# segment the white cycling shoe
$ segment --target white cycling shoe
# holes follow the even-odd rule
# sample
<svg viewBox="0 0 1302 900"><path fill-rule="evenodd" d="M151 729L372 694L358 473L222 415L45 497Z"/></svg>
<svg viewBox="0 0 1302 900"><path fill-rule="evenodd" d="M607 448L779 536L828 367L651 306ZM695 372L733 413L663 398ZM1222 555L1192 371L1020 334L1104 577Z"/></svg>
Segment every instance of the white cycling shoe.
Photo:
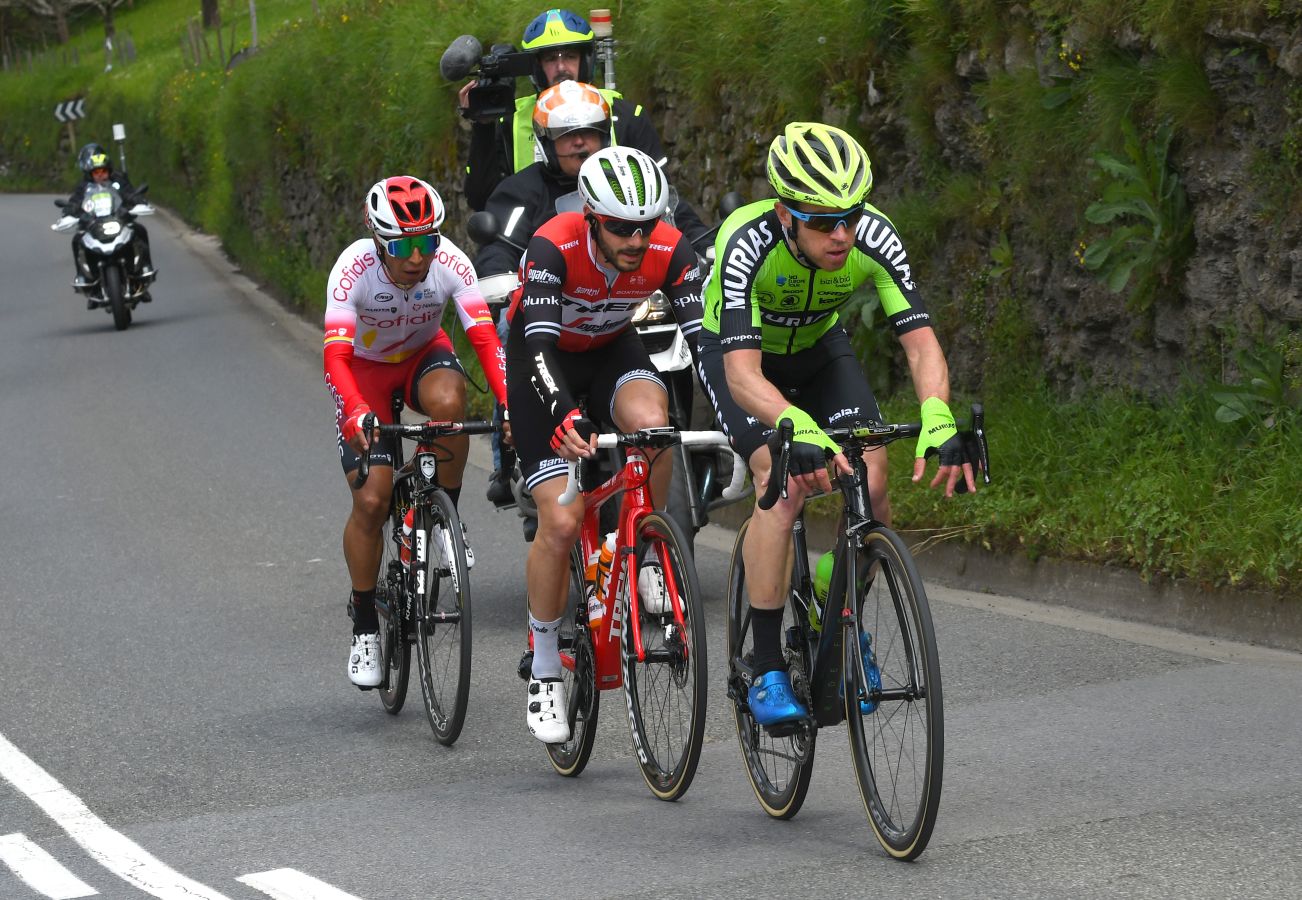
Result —
<svg viewBox="0 0 1302 900"><path fill-rule="evenodd" d="M465 522L462 519L461 526L466 557L466 566L467 570L472 569L475 564L475 555L469 541L468 532Z"/></svg>
<svg viewBox="0 0 1302 900"><path fill-rule="evenodd" d="M639 568L638 575L638 594L643 609L650 615L663 615L672 613L672 604L665 586L663 571L657 559L649 553Z"/></svg>
<svg viewBox="0 0 1302 900"><path fill-rule="evenodd" d="M434 530L434 544L438 548L440 567L447 571L451 571L451 561L453 557L453 544L450 533L444 529L436 526ZM465 550L466 570L472 569L475 564L475 554L469 542L467 529L463 521L461 526Z"/></svg>
<svg viewBox="0 0 1302 900"><path fill-rule="evenodd" d="M542 680L530 678L528 689L527 724L531 733L540 741L550 744L564 743L570 739L570 727L568 722L563 683L559 680Z"/></svg>
<svg viewBox="0 0 1302 900"><path fill-rule="evenodd" d="M380 639L378 633L352 635L352 642L349 654L348 675L351 682L360 688L374 688L382 682Z"/></svg>

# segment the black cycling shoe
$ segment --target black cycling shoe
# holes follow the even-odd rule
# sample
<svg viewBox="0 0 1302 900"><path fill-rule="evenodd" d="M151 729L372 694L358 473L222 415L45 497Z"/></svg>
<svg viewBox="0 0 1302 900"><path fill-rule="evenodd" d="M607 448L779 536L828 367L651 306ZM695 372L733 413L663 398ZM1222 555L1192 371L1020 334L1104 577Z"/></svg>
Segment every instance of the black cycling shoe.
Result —
<svg viewBox="0 0 1302 900"><path fill-rule="evenodd" d="M511 489L510 473L497 468L490 476L486 493L487 499L498 508L507 508L515 504L515 499Z"/></svg>

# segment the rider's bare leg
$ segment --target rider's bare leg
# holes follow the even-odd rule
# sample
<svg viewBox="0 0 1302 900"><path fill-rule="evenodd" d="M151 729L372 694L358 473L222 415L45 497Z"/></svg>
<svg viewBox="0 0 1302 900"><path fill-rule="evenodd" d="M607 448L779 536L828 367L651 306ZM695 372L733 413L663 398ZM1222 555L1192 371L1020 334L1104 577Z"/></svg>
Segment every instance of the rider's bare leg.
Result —
<svg viewBox="0 0 1302 900"><path fill-rule="evenodd" d="M439 368L426 373L417 384L418 402L426 417L435 421L462 421L466 416L466 380L460 371L452 368ZM442 486L451 492L459 493L467 460L469 443L468 435L440 438L437 443L447 450L451 458L439 463L439 479Z"/></svg>
<svg viewBox="0 0 1302 900"><path fill-rule="evenodd" d="M619 388L614 397L614 416L616 427L623 432L630 432L644 428L661 427L669 424L667 392L659 382L643 379L634 379ZM667 454L664 460L657 462L657 458L662 451L648 448L647 453L651 468L650 486L653 506L658 509L663 509L668 497L674 454Z"/></svg>
<svg viewBox="0 0 1302 900"><path fill-rule="evenodd" d="M351 480L356 476L356 470L346 473L352 496L352 508L343 533L343 550L353 589L357 591L373 590L376 585L381 552L381 540L383 524L389 508L393 469L388 466L373 466L367 481L360 489L351 489Z"/></svg>

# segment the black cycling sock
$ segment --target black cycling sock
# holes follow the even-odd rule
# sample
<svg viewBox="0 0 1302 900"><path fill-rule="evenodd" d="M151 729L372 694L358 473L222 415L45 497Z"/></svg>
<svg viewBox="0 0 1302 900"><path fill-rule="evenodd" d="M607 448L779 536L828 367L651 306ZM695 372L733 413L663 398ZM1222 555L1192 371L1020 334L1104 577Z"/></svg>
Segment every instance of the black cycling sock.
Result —
<svg viewBox="0 0 1302 900"><path fill-rule="evenodd" d="M451 500L454 508L459 508L459 499L461 492L461 487L457 487L455 488L445 488L445 492Z"/></svg>
<svg viewBox="0 0 1302 900"><path fill-rule="evenodd" d="M378 632L378 618L374 604L376 589L361 591L354 589L351 596L351 608L350 613L354 623L353 628L353 635L373 633Z"/></svg>
<svg viewBox="0 0 1302 900"><path fill-rule="evenodd" d="M753 656L752 663L756 677L771 671L786 671L786 665L782 653L782 621L784 609L780 608L772 610L758 609L751 606L751 631L753 639Z"/></svg>

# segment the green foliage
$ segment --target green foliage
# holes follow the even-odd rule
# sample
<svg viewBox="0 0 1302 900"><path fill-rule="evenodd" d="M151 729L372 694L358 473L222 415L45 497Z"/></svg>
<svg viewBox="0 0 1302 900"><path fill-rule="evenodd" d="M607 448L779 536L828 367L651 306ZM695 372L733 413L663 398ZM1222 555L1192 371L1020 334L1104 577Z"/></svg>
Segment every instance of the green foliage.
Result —
<svg viewBox="0 0 1302 900"><path fill-rule="evenodd" d="M1147 578L1187 578L1215 585L1244 585L1294 594L1302 589L1302 506L1296 502L1296 461L1302 458L1302 427L1274 428L1247 446L1214 419L1214 406L1201 389L1192 386L1159 406L1119 393L1064 403L1031 375L1014 388L987 386L984 398L994 484L974 496L948 500L911 482L912 448L891 446L891 498L895 521L902 530L959 534L996 550L1135 567ZM887 418L916 416L916 398L905 394L883 405ZM968 405L960 398L951 404L960 421Z"/></svg>
<svg viewBox="0 0 1302 900"><path fill-rule="evenodd" d="M1295 174L1302 174L1302 85L1290 91L1285 109L1288 123L1281 143L1280 154L1283 161Z"/></svg>
<svg viewBox="0 0 1302 900"><path fill-rule="evenodd" d="M1000 230L999 239L990 251L990 257L993 264L989 273L991 278L998 279L1005 277L1011 272L1014 266L1014 255L1006 231Z"/></svg>
<svg viewBox="0 0 1302 900"><path fill-rule="evenodd" d="M1160 290L1169 286L1178 275L1192 248L1192 218L1179 176L1168 166L1168 153L1173 133L1169 123L1160 127L1153 141L1142 145L1133 125L1124 121L1125 159L1099 152L1094 158L1099 167L1111 179L1104 187L1102 197L1085 211L1087 221L1100 225L1118 223L1111 232L1089 244L1083 256L1084 266L1098 275L1115 294L1125 289L1134 275L1135 283L1128 300L1133 310L1147 310Z"/></svg>
<svg viewBox="0 0 1302 900"><path fill-rule="evenodd" d="M1291 418L1296 421L1302 412L1302 332L1294 332L1289 340L1276 347L1260 347L1254 352L1240 352L1236 357L1243 380L1235 384L1219 384L1210 396L1219 404L1215 413L1216 420L1223 423L1243 423L1252 428L1270 429Z"/></svg>

